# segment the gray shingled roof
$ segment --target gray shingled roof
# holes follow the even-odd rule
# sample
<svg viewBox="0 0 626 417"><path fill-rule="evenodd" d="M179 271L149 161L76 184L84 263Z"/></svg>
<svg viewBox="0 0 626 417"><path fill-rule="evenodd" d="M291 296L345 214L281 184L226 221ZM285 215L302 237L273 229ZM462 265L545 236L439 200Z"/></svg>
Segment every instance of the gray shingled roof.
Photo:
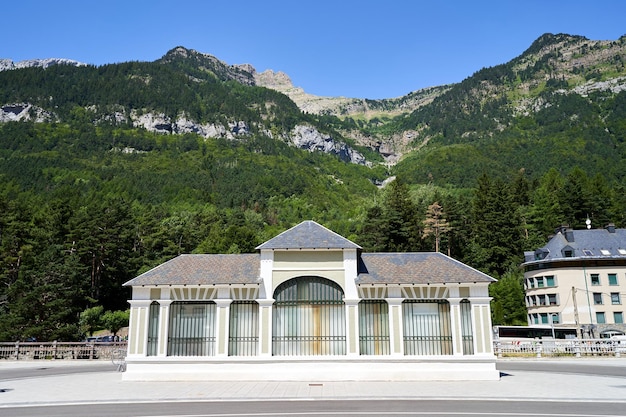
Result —
<svg viewBox="0 0 626 417"><path fill-rule="evenodd" d="M578 259L594 259L598 260L607 259L626 259L626 254L619 251L626 252L626 229L616 229L612 232L606 229L575 230L569 229L565 229L555 234L544 247L540 248L533 252L525 252L525 261L524 265L554 261ZM565 258L564 249L572 250L572 256Z"/></svg>
<svg viewBox="0 0 626 417"><path fill-rule="evenodd" d="M493 282L497 280L479 271L440 253L432 253L362 253L359 262L357 284L427 284Z"/></svg>
<svg viewBox="0 0 626 417"><path fill-rule="evenodd" d="M185 254L172 259L152 269L125 283L124 286L158 285L191 285L232 284L254 284L259 283L260 271L260 254Z"/></svg>
<svg viewBox="0 0 626 417"><path fill-rule="evenodd" d="M257 247L256 250L273 249L360 249L360 247L354 243L338 234L313 221L304 221L262 244Z"/></svg>

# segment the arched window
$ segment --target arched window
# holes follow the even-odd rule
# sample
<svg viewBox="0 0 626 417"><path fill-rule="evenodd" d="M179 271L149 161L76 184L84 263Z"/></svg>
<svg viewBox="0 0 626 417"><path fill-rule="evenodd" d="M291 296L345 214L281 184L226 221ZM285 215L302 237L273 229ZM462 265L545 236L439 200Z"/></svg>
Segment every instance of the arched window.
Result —
<svg viewBox="0 0 626 417"><path fill-rule="evenodd" d="M473 336L472 324L471 311L471 305L469 300L465 299L460 302L461 323L463 350L463 355L474 355Z"/></svg>
<svg viewBox="0 0 626 417"><path fill-rule="evenodd" d="M361 355L386 355L390 354L390 344L388 302L382 300L363 300L359 302L359 347Z"/></svg>
<svg viewBox="0 0 626 417"><path fill-rule="evenodd" d="M147 356L156 356L158 351L159 321L160 304L154 300L149 307L148 337L147 338Z"/></svg>
<svg viewBox="0 0 626 417"><path fill-rule="evenodd" d="M403 307L404 351L406 355L452 355L452 339L450 313L449 303L444 300L404 300Z"/></svg>
<svg viewBox="0 0 626 417"><path fill-rule="evenodd" d="M340 286L332 281L319 277L298 277L285 282L278 286L274 294L275 303L273 309L273 355L346 355L346 337L345 306L343 300L343 292Z"/></svg>
<svg viewBox="0 0 626 417"><path fill-rule="evenodd" d="M214 302L173 302L170 307L170 315L168 339L168 356L211 356L215 355L215 332L216 306Z"/></svg>

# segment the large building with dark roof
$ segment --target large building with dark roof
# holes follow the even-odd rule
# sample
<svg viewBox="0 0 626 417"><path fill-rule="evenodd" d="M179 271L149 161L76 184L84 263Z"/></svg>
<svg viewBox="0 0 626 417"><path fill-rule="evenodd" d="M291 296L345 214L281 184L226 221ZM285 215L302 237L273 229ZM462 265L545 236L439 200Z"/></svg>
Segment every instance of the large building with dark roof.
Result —
<svg viewBox="0 0 626 417"><path fill-rule="evenodd" d="M300 380L311 381L368 380L498 380L493 352L488 286L494 279L441 253L363 253L360 246L313 221L305 221L258 246L255 254L190 254L176 257L126 283L132 290L127 366L124 378L128 380Z"/></svg>
<svg viewBox="0 0 626 417"><path fill-rule="evenodd" d="M611 224L604 228L594 229L574 230L567 226L560 227L546 245L533 251L525 252L524 270L526 303L528 311L528 324L576 328L580 337L591 338L607 337L626 334L624 299L626 295L626 229L620 229Z"/></svg>

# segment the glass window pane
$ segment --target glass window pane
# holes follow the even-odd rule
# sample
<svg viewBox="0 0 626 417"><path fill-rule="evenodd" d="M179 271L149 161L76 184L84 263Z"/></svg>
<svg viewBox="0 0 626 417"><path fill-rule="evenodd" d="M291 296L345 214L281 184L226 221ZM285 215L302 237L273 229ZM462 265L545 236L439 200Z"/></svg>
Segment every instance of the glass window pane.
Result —
<svg viewBox="0 0 626 417"><path fill-rule="evenodd" d="M599 304L603 304L602 295L602 293L593 293L593 296L594 304L599 305Z"/></svg>
<svg viewBox="0 0 626 417"><path fill-rule="evenodd" d="M212 302L173 302L170 307L170 315L168 345L168 356L211 356L215 355L215 329L216 305Z"/></svg>
<svg viewBox="0 0 626 417"><path fill-rule="evenodd" d="M330 280L319 277L300 277L289 280L278 286L274 294L273 321L273 355L346 355L346 345L345 306L343 300L343 291L339 285Z"/></svg>
<svg viewBox="0 0 626 417"><path fill-rule="evenodd" d="M390 354L389 319L388 312L388 304L383 300L364 300L359 303L359 346L361 355L386 355Z"/></svg>
<svg viewBox="0 0 626 417"><path fill-rule="evenodd" d="M448 355L452 354L452 340L449 303L445 301L425 302L412 300L403 302L403 312L404 346L405 355Z"/></svg>
<svg viewBox="0 0 626 417"><path fill-rule="evenodd" d="M228 348L230 356L253 356L258 354L258 304L253 301L234 301L230 306L229 333L229 343Z"/></svg>
<svg viewBox="0 0 626 417"><path fill-rule="evenodd" d="M591 285L600 285L600 281L599 274L591 274Z"/></svg>

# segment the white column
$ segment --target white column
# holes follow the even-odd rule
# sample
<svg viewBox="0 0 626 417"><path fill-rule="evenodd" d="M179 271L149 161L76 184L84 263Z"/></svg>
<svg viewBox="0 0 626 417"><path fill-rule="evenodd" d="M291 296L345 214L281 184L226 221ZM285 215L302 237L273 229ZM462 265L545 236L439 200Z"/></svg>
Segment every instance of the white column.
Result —
<svg viewBox="0 0 626 417"><path fill-rule="evenodd" d="M449 303L450 309L451 331L452 335L452 339L453 355L463 355L463 340L461 318L460 306L461 298L448 298L447 300Z"/></svg>
<svg viewBox="0 0 626 417"><path fill-rule="evenodd" d="M405 298L387 298L384 300L388 303L389 309L389 322L390 342L391 356L404 356L403 330L403 326L402 303Z"/></svg>
<svg viewBox="0 0 626 417"><path fill-rule="evenodd" d="M474 336L474 352L478 355L493 355L492 328L490 309L490 305L491 297L468 297L471 306L472 316L472 328Z"/></svg>
<svg viewBox="0 0 626 417"><path fill-rule="evenodd" d="M359 342L358 307L359 299L344 299L345 307L346 333L346 354L349 356L359 356Z"/></svg>
<svg viewBox="0 0 626 417"><path fill-rule="evenodd" d="M215 299L216 307L216 356L228 356L229 327L230 311L230 305L233 300L231 299Z"/></svg>
<svg viewBox="0 0 626 417"><path fill-rule="evenodd" d="M149 307L153 300L129 300L130 308L129 330L128 341L128 356L146 356L147 334L149 315Z"/></svg>
<svg viewBox="0 0 626 417"><path fill-rule="evenodd" d="M259 299L255 301L259 304L259 356L271 357L273 352L272 351L272 307L274 303L275 299Z"/></svg>
<svg viewBox="0 0 626 417"><path fill-rule="evenodd" d="M159 317L159 322L158 347L157 356L162 357L167 356L167 351L169 334L169 330L170 306L173 300L157 300L160 306Z"/></svg>

